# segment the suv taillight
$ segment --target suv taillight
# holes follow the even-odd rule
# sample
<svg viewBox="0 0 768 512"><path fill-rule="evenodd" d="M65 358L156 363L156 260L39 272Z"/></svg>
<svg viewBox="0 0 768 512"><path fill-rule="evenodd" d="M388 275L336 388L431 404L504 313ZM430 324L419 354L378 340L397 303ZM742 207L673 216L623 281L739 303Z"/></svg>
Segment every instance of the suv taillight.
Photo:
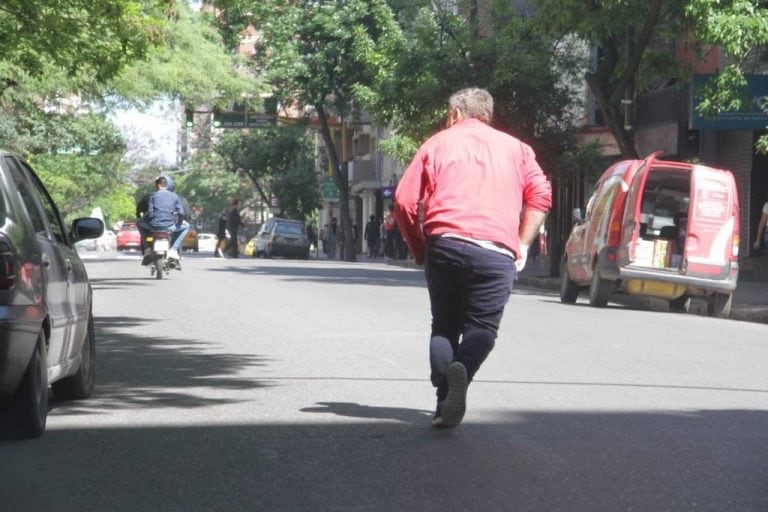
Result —
<svg viewBox="0 0 768 512"><path fill-rule="evenodd" d="M0 243L0 290L10 290L15 284L18 272L16 258L7 245Z"/></svg>

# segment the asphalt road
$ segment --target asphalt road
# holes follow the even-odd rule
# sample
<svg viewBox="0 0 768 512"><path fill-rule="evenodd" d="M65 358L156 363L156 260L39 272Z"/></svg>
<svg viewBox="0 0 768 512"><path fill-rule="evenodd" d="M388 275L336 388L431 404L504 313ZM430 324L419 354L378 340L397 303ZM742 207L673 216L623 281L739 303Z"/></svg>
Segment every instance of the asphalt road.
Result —
<svg viewBox="0 0 768 512"><path fill-rule="evenodd" d="M89 260L88 269L94 285L99 385L90 401L53 403L45 435L37 441L0 441L0 511L593 511L768 511L768 325L614 307L562 306L554 294L520 288L511 296L496 348L470 387L466 420L455 430L435 430L429 425L434 404L427 363L428 303L422 272L378 263L239 259L186 258L184 270L163 281L152 280L136 259Z"/></svg>

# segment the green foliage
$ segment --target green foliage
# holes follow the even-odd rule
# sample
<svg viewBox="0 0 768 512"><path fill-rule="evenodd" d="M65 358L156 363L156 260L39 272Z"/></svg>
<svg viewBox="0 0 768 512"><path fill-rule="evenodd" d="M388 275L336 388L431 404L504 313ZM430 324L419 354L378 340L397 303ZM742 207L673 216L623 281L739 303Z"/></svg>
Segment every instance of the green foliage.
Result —
<svg viewBox="0 0 768 512"><path fill-rule="evenodd" d="M401 162L407 162L424 139L442 127L450 95L463 87L476 86L488 89L494 97L495 125L502 130L512 133L534 146L546 170L555 173L568 173L581 154L575 135L576 117L579 111L579 73L584 66L583 50L571 48L566 41L557 41L543 36L533 30L531 21L518 15L504 2L496 2L492 11L493 28L483 37L476 37L472 23L448 10L423 9L402 20L405 32L406 49L398 55L395 69L360 95L361 101L381 122L393 128L395 135L382 143L380 148Z"/></svg>
<svg viewBox="0 0 768 512"><path fill-rule="evenodd" d="M721 47L727 63L717 78L708 84L700 110L705 116L740 107L742 103L740 94L744 84L743 73L760 60L754 57L763 51L768 41L768 8L761 2L750 0L606 0L598 2L586 2L579 0L536 0L538 29L544 33L558 35L571 34L593 47L601 47L601 57L586 75L590 89L625 156L634 156L634 150L622 122L621 100L634 89L639 92L673 80L689 81L692 71L671 60L670 44L679 40L686 41L703 56L714 47Z"/></svg>
<svg viewBox="0 0 768 512"><path fill-rule="evenodd" d="M265 51L258 54L260 67L265 70L267 79L276 87L278 97L298 102L303 106L322 107L342 117L350 115L356 88L364 86L389 71L393 51L399 48L399 29L386 3L382 0L329 0L319 1L309 0L291 1L271 0L256 2L252 9L261 17Z"/></svg>
<svg viewBox="0 0 768 512"><path fill-rule="evenodd" d="M204 151L191 158L186 164L188 173L180 174L173 174L176 191L186 198L195 211L192 219L205 229L216 230L218 215L227 208L232 198L237 197L243 199L243 206L249 206L247 199L253 195L253 186L248 178L233 173L220 155L212 151Z"/></svg>
<svg viewBox="0 0 768 512"><path fill-rule="evenodd" d="M264 203L268 204L273 195L277 197L284 215L303 220L315 209L320 206L315 172L312 140L306 126L299 124L261 128L246 132L235 132L228 134L218 142L215 149L227 168L248 177L259 192Z"/></svg>
<svg viewBox="0 0 768 512"><path fill-rule="evenodd" d="M43 123L33 125L34 129L40 130L40 135L34 138L35 144L27 147L26 157L37 171L62 212L66 216L88 214L93 207L100 206L105 209L107 202L119 204L131 198L130 191L125 184L125 166L121 159L125 148L120 135L104 116L97 114L75 115L45 115ZM122 211L118 206L115 211Z"/></svg>
<svg viewBox="0 0 768 512"><path fill-rule="evenodd" d="M15 86L18 77L40 76L52 69L61 71L64 75L78 82L80 88L85 88L88 83L102 83L114 76L128 63L147 54L151 47L162 40L164 19L170 13L175 2L168 0L4 0L0 6L0 89Z"/></svg>
<svg viewBox="0 0 768 512"><path fill-rule="evenodd" d="M175 18L169 22L164 33L165 44L154 48L144 60L137 61L127 67L111 82L108 89L124 100L147 104L161 95L180 99L190 105L215 104L244 96L252 97L263 91L260 81L253 75L240 70L245 64L225 46L221 36L208 18L198 12L194 12L183 3L178 3Z"/></svg>
<svg viewBox="0 0 768 512"><path fill-rule="evenodd" d="M720 47L728 58L728 63L712 81L705 87L704 98L699 105L700 112L707 117L721 112L741 109L744 101L740 92L747 83L743 73L753 71L751 67L759 60L749 58L756 52L763 51L768 43L768 7L749 0L736 0L729 2L721 2L714 0L690 0L685 7L685 15L691 23L696 40L707 47Z"/></svg>

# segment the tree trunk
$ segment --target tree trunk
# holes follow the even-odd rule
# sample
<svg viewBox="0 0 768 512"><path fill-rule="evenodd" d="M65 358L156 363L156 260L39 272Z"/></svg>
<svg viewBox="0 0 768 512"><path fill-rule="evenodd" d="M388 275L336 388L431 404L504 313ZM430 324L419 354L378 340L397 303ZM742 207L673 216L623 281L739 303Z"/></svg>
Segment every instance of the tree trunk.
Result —
<svg viewBox="0 0 768 512"><path fill-rule="evenodd" d="M341 227L344 239L344 249L341 255L345 261L356 261L355 250L353 246L353 238L352 221L349 209L349 188L347 166L347 162L340 162L336 149L336 146L331 136L327 115L322 104L317 104L316 108L320 122L321 133L327 149L333 170L334 179L339 190L340 215Z"/></svg>

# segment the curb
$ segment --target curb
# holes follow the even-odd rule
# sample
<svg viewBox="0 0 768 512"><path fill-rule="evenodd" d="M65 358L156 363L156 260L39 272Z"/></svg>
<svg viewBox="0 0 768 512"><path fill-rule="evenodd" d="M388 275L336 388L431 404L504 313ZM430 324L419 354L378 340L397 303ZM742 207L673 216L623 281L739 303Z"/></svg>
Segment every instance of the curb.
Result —
<svg viewBox="0 0 768 512"><path fill-rule="evenodd" d="M763 305L757 304L733 304L731 312L728 319L732 320L768 324L768 304ZM613 298L613 302L642 310L668 312L667 300L640 297L622 296ZM560 283L559 278L544 276L533 276L523 273L518 276L516 285L559 293ZM386 262L389 265L415 269L419 268L413 261L409 260L391 260ZM701 316L707 316L701 306L692 305L691 314L697 314Z"/></svg>

